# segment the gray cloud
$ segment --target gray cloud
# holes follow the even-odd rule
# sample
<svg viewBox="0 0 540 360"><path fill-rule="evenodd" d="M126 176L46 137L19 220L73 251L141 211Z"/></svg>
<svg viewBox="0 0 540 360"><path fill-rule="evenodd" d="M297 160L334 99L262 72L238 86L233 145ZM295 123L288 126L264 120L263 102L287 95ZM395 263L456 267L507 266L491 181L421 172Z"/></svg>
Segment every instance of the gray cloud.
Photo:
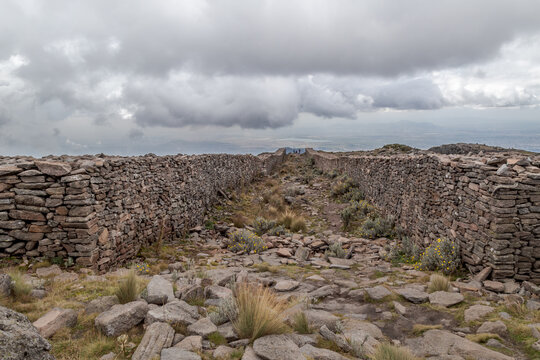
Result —
<svg viewBox="0 0 540 360"><path fill-rule="evenodd" d="M416 109L423 110L440 109L445 105L445 101L439 87L429 80L423 79L416 79L403 82L398 82L382 86L376 92L374 99L373 106L380 108L392 108L402 110Z"/></svg>

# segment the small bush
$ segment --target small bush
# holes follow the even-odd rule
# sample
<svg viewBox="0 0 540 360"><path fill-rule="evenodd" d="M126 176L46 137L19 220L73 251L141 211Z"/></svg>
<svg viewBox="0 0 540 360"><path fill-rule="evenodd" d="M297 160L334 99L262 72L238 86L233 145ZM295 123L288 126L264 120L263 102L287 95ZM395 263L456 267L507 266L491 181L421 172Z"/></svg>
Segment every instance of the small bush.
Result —
<svg viewBox="0 0 540 360"><path fill-rule="evenodd" d="M389 344L390 343L381 343L376 349L374 353L371 358L373 360L416 360L419 359L412 355L408 349Z"/></svg>
<svg viewBox="0 0 540 360"><path fill-rule="evenodd" d="M331 192L331 196L335 198L338 198L344 195L349 192L352 188L354 188L356 184L353 181L353 180L347 177L345 177L340 181L339 181L332 187Z"/></svg>
<svg viewBox="0 0 540 360"><path fill-rule="evenodd" d="M253 227L256 234L260 236L266 233L270 230L276 226L276 222L272 220L268 220L264 218L260 217L259 217L252 223L252 227Z"/></svg>
<svg viewBox="0 0 540 360"><path fill-rule="evenodd" d="M365 195L364 194L360 189L354 188L353 188L343 195L343 199L349 201L361 201L365 199Z"/></svg>
<svg viewBox="0 0 540 360"><path fill-rule="evenodd" d="M286 306L284 302L278 299L276 295L268 288L257 285L246 283L242 283L237 286L235 293L235 298L238 311L238 315L233 325L237 333L240 338L248 338L252 341L263 336L275 334L282 334L288 331L288 328L283 321L283 317L282 313Z"/></svg>
<svg viewBox="0 0 540 360"><path fill-rule="evenodd" d="M347 207L343 209L340 215L345 229L349 228L352 223L358 219L363 218L370 214L374 212L373 207L367 202L362 200L360 201L351 201Z"/></svg>
<svg viewBox="0 0 540 360"><path fill-rule="evenodd" d="M329 244L329 248L325 251L325 257L329 257L344 258L346 257L347 253L343 248L341 242L337 241L330 245Z"/></svg>
<svg viewBox="0 0 540 360"><path fill-rule="evenodd" d="M300 216L298 216L294 218L289 228L292 232L298 232L302 231L305 232L307 228L306 223L304 218Z"/></svg>
<svg viewBox="0 0 540 360"><path fill-rule="evenodd" d="M437 274L431 274L429 284L427 289L429 293L431 293L439 291L448 291L448 290L450 286L450 281L444 276Z"/></svg>
<svg viewBox="0 0 540 360"><path fill-rule="evenodd" d="M446 239L442 239L438 238L436 242L430 245L420 256L419 261L415 264L417 269L433 271L439 271L447 275L456 272L460 265L459 246L453 241Z"/></svg>
<svg viewBox="0 0 540 360"><path fill-rule="evenodd" d="M267 232L268 235L273 236L279 236L286 235L290 234L288 232L283 226L279 225L274 227Z"/></svg>
<svg viewBox="0 0 540 360"><path fill-rule="evenodd" d="M267 249L265 244L260 237L250 231L246 230L239 230L230 235L230 240L229 249L234 252L239 252L243 251L249 253L252 251L259 253Z"/></svg>
<svg viewBox="0 0 540 360"><path fill-rule="evenodd" d="M279 219L278 222L286 228L290 228L293 221L296 216L292 211L288 210L284 212Z"/></svg>
<svg viewBox="0 0 540 360"><path fill-rule="evenodd" d="M18 300L22 300L28 296L32 290L32 285L26 282L22 274L18 271L15 271L8 274L11 278L11 287L12 285L11 292L13 297Z"/></svg>
<svg viewBox="0 0 540 360"><path fill-rule="evenodd" d="M119 285L115 293L118 299L121 304L125 304L130 302L135 301L139 293L138 277L134 271L130 271L126 277L120 281Z"/></svg>
<svg viewBox="0 0 540 360"><path fill-rule="evenodd" d="M394 223L392 219L378 217L374 219L367 219L362 225L361 231L363 235L369 238L373 239L383 237L390 237L393 235Z"/></svg>
<svg viewBox="0 0 540 360"><path fill-rule="evenodd" d="M216 331L217 332L210 333L208 336L208 340L212 343L217 346L222 345L226 345L227 343L227 341L225 337L220 333Z"/></svg>
<svg viewBox="0 0 540 360"><path fill-rule="evenodd" d="M389 260L394 263L401 263L399 262L408 263L412 263L418 260L421 253L421 249L413 240L408 237L404 236L389 251Z"/></svg>
<svg viewBox="0 0 540 360"><path fill-rule="evenodd" d="M293 321L293 328L297 333L302 334L310 334L313 332L309 324L307 317L304 312L299 312L295 314Z"/></svg>

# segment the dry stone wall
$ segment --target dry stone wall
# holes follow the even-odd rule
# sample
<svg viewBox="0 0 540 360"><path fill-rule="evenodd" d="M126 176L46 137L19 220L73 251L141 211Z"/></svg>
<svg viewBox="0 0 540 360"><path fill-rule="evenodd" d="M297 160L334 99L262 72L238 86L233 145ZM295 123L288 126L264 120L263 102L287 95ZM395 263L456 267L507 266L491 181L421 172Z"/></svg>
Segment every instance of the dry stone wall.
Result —
<svg viewBox="0 0 540 360"><path fill-rule="evenodd" d="M442 236L458 241L461 247L463 261L474 273L487 265L493 268L492 276L496 279L513 278L520 280L531 280L540 284L540 158L527 156L519 153L497 153L465 156L444 155L427 152L400 155L338 154L319 152L309 149L306 154L314 159L315 166L324 171L338 170L357 180L368 199L389 216L394 216L397 222L417 241L427 245Z"/></svg>
<svg viewBox="0 0 540 360"><path fill-rule="evenodd" d="M102 270L123 262L137 253L141 246L156 240L162 231L169 236L179 235L188 228L201 223L206 209L229 190L237 188L272 170L283 160L285 152L282 148L275 153L262 156L242 155L159 156L125 157L90 156L72 157L51 157L44 159L0 157L0 256L57 257L71 257L78 264Z"/></svg>

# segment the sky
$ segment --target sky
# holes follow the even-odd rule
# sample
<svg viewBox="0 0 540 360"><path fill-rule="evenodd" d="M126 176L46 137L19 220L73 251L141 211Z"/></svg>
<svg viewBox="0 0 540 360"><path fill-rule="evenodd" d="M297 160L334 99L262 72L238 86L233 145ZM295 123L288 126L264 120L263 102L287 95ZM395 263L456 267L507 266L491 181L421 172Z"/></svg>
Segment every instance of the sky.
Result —
<svg viewBox="0 0 540 360"><path fill-rule="evenodd" d="M536 0L412 0L406 1L384 0L214 0L152 0L89 0L4 0L0 2L0 155L96 154L101 153L121 155L195 153L256 153L284 146L311 147L333 151L377 148L387 143L402 143L421 148L456 142L471 142L540 151L540 2Z"/></svg>

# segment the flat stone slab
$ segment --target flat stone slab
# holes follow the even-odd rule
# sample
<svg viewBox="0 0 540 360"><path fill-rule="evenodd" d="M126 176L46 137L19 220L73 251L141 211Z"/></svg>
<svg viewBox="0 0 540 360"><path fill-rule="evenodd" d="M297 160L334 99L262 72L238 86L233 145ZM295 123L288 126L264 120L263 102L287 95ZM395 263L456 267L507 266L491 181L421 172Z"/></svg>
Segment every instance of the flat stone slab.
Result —
<svg viewBox="0 0 540 360"><path fill-rule="evenodd" d="M174 337L175 331L168 323L157 322L152 324L147 328L143 337L139 345L132 356L131 360L151 360L160 355L163 348L169 348L172 344Z"/></svg>
<svg viewBox="0 0 540 360"><path fill-rule="evenodd" d="M182 349L182 350L193 351L202 349L202 337L197 335L198 336L187 336L173 347L177 348Z"/></svg>
<svg viewBox="0 0 540 360"><path fill-rule="evenodd" d="M474 305L465 310L464 314L464 318L465 322L475 321L480 319L484 317L490 313L495 310L494 308L489 306L483 305Z"/></svg>
<svg viewBox="0 0 540 360"><path fill-rule="evenodd" d="M269 335L256 339L253 344L253 349L258 356L265 360L304 359L304 356L297 345L286 335Z"/></svg>
<svg viewBox="0 0 540 360"><path fill-rule="evenodd" d="M165 305L149 311L146 315L145 322L147 325L158 321L167 322L174 326L178 324L187 326L196 322L199 317L196 307L192 306L181 300L173 300Z"/></svg>
<svg viewBox="0 0 540 360"><path fill-rule="evenodd" d="M63 272L62 271L58 265L52 265L48 267L44 267L36 269L36 275L39 277L46 277L59 275Z"/></svg>
<svg viewBox="0 0 540 360"><path fill-rule="evenodd" d="M136 301L121 305L115 305L110 309L97 316L95 320L95 327L107 336L114 337L126 332L143 321L148 311L148 304L144 301Z"/></svg>
<svg viewBox="0 0 540 360"><path fill-rule="evenodd" d="M444 291L439 291L429 294L429 300L431 304L445 307L449 307L460 303L464 300L464 296L459 293L448 292Z"/></svg>
<svg viewBox="0 0 540 360"><path fill-rule="evenodd" d="M429 298L429 294L423 291L421 291L417 289L409 287L404 288L396 290L396 292L407 300L413 303L417 304L427 302Z"/></svg>
<svg viewBox="0 0 540 360"><path fill-rule="evenodd" d="M111 296L103 296L95 299L91 301L86 305L85 310L86 314L95 313L101 313L110 309L114 305L118 304L118 299L116 295Z"/></svg>
<svg viewBox="0 0 540 360"><path fill-rule="evenodd" d="M187 327L188 333L191 335L199 335L203 337L207 337L210 334L217 331L218 330L216 325L207 317L205 317L192 324Z"/></svg>
<svg viewBox="0 0 540 360"><path fill-rule="evenodd" d="M383 300L385 297L389 296L393 293L390 291L385 287L381 285L379 285L372 288L366 288L365 290L368 295L371 299L379 301L379 300Z"/></svg>
<svg viewBox="0 0 540 360"><path fill-rule="evenodd" d="M277 291L283 292L286 291L291 291L295 289L299 286L299 282L298 281L290 280L282 280L277 282L274 288Z"/></svg>
<svg viewBox="0 0 540 360"><path fill-rule="evenodd" d="M201 358L198 354L188 351L180 349L173 347L174 348L169 348L161 350L161 356L160 360L201 360Z"/></svg>
<svg viewBox="0 0 540 360"><path fill-rule="evenodd" d="M48 312L40 318L33 323L33 324L39 332L44 338L48 338L55 334L59 330L66 327L72 327L76 325L77 321L77 313L72 309L54 308Z"/></svg>
<svg viewBox="0 0 540 360"><path fill-rule="evenodd" d="M309 344L306 344L299 349L305 356L315 360L349 360L345 357L336 352L327 349L319 348L313 346Z"/></svg>
<svg viewBox="0 0 540 360"><path fill-rule="evenodd" d="M145 297L148 303L151 303L161 305L165 304L169 301L175 300L172 284L166 279L159 275L154 275L151 280L148 284L146 289L147 293Z"/></svg>

